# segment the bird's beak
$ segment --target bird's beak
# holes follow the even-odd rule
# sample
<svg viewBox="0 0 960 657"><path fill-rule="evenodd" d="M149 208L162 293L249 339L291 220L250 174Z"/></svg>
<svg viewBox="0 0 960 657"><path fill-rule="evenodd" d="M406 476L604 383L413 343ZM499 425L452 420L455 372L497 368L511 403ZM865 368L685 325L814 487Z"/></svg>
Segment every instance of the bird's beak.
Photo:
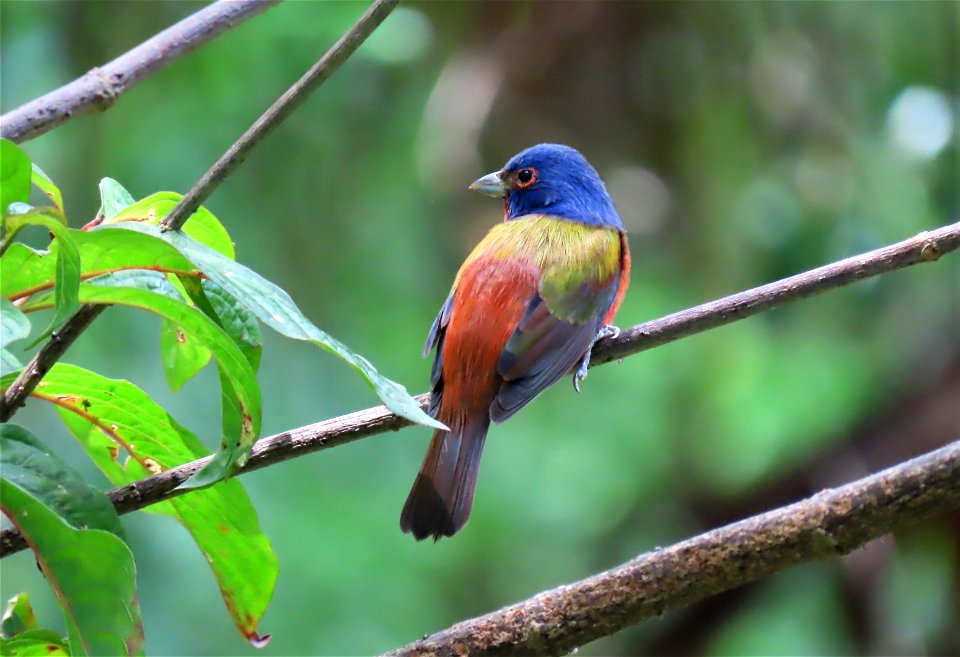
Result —
<svg viewBox="0 0 960 657"><path fill-rule="evenodd" d="M507 192L507 186L501 178L499 171L486 175L473 182L468 189L496 198L501 198L505 196Z"/></svg>

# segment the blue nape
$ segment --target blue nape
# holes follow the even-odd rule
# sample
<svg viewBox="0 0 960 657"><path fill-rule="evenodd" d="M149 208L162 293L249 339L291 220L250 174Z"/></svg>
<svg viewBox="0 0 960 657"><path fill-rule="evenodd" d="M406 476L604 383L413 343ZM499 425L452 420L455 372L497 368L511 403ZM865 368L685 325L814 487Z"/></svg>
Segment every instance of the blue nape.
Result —
<svg viewBox="0 0 960 657"><path fill-rule="evenodd" d="M536 169L538 176L535 183L524 189L510 188L506 197L508 203L507 220L531 214L547 214L592 225L615 228L622 231L624 227L604 184L596 171L579 151L568 146L557 144L537 144L512 157L503 168L503 172L517 171L524 168Z"/></svg>

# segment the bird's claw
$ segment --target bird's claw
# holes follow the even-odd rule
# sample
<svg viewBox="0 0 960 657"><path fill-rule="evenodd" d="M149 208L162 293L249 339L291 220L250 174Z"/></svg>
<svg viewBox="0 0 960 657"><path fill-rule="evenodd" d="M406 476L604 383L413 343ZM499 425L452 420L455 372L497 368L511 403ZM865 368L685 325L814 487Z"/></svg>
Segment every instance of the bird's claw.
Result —
<svg viewBox="0 0 960 657"><path fill-rule="evenodd" d="M598 331L593 341L584 356L579 367L575 373L573 379L573 385L577 393L580 393L580 383L587 377L592 353L593 346L601 339L610 337L615 338L620 335L620 330L616 325L608 324L601 327Z"/></svg>
<svg viewBox="0 0 960 657"><path fill-rule="evenodd" d="M573 379L573 385L577 393L581 392L579 383L587 377L592 348L585 353L585 355L579 367L575 373Z"/></svg>
<svg viewBox="0 0 960 657"><path fill-rule="evenodd" d="M616 325L608 324L600 328L594 341L594 344L601 339L606 338L615 338L620 335L621 331Z"/></svg>

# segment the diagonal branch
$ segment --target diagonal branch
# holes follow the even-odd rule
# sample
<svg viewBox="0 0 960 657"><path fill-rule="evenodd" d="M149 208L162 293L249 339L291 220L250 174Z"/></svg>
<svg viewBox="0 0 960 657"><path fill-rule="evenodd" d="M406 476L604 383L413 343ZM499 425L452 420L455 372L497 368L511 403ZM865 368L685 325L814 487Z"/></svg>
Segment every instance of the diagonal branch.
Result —
<svg viewBox="0 0 960 657"><path fill-rule="evenodd" d="M943 255L960 248L960 222L919 234L909 239L733 295L624 330L616 339L601 341L602 348L592 362L603 362L618 359L691 335L730 323L821 292L919 263L936 261Z"/></svg>
<svg viewBox="0 0 960 657"><path fill-rule="evenodd" d="M960 223L955 223L891 245L626 329L616 338L606 338L597 343L592 362L596 365L625 357L684 337L739 320L789 302L860 280L919 263L936 260L942 255L960 248ZM299 456L407 426L411 423L379 406L263 438L255 444L250 459L236 474L241 474ZM127 513L187 492L176 487L205 465L209 456L111 490L109 496L119 513ZM0 533L0 558L24 548L25 544L17 531L7 529ZM418 398L425 409L427 401L426 394Z"/></svg>
<svg viewBox="0 0 960 657"><path fill-rule="evenodd" d="M348 59L395 7L399 0L375 0L364 15L340 38L302 78L289 89L239 138L178 204L161 224L165 230L179 229L216 187L238 167L248 152L262 140L270 131L284 121L292 112ZM74 314L28 364L12 386L0 397L0 421L8 421L24 404L27 398L52 365L61 357L72 343L102 311L103 307L86 305ZM155 38L157 39L204 12L199 12ZM244 0L236 6L255 4L254 0ZM222 0L221 5L231 5L233 0ZM138 51L139 47L123 57ZM200 29L191 24L193 30Z"/></svg>
<svg viewBox="0 0 960 657"><path fill-rule="evenodd" d="M191 15L101 67L93 69L79 78L0 117L0 136L16 142L21 142L43 134L75 116L108 109L122 93L179 57L190 52L213 38L277 4L281 0L220 0Z"/></svg>
<svg viewBox="0 0 960 657"><path fill-rule="evenodd" d="M83 305L60 329L52 333L49 340L24 368L8 389L4 390L0 402L0 422L6 422L24 405L26 400L49 370L60 358L80 335L107 306Z"/></svg>
<svg viewBox="0 0 960 657"><path fill-rule="evenodd" d="M764 513L639 556L613 569L578 582L541 593L525 601L462 623L386 654L392 657L527 654L531 655L564 655L589 642L612 634L628 626L807 561L846 554L880 536L960 506L960 441L836 489L829 489L797 503Z"/></svg>
<svg viewBox="0 0 960 657"><path fill-rule="evenodd" d="M305 101L307 97L337 70L369 36L395 8L399 0L375 0L360 19L329 50L242 135L201 178L161 223L162 230L178 230L212 192L243 162L248 152Z"/></svg>

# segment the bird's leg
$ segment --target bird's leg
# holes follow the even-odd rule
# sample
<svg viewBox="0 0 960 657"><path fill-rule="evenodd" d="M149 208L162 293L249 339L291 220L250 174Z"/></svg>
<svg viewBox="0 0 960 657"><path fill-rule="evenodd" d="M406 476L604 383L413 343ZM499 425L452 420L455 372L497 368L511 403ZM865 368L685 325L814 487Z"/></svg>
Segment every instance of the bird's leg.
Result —
<svg viewBox="0 0 960 657"><path fill-rule="evenodd" d="M603 326L599 329L590 346L587 350L581 362L580 366L575 373L573 379L573 385L578 394L580 391L580 382L584 380L587 376L593 348L596 343L601 339L608 337L616 338L620 333L620 330L616 325L608 324Z"/></svg>

